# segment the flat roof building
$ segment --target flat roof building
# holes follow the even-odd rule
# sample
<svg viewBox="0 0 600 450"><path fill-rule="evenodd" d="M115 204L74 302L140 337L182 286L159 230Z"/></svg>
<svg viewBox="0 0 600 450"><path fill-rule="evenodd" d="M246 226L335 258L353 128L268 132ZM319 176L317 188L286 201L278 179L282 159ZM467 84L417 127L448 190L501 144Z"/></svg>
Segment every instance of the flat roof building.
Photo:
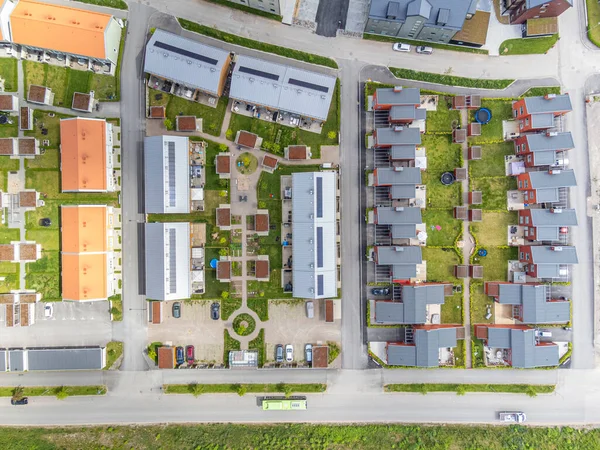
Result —
<svg viewBox="0 0 600 450"><path fill-rule="evenodd" d="M107 360L105 347L59 347L57 348L38 348L16 349L0 349L0 372L8 372L66 370L102 370L106 365Z"/></svg>
<svg viewBox="0 0 600 450"><path fill-rule="evenodd" d="M294 262L292 267L293 291L293 296L297 298L310 298L315 299L337 297L337 174L333 172L300 172L292 174L292 232L293 236L292 257Z"/></svg>

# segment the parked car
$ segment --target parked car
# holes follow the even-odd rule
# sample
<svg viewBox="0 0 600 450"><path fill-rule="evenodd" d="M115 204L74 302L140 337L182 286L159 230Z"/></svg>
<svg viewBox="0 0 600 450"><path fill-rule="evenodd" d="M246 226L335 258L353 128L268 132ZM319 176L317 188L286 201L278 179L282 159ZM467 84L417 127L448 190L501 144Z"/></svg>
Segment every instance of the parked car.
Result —
<svg viewBox="0 0 600 450"><path fill-rule="evenodd" d="M289 362L293 362L293 347L291 344L287 344L285 348L286 357L286 361Z"/></svg>
<svg viewBox="0 0 600 450"><path fill-rule="evenodd" d="M220 316L220 305L218 302L214 302L211 306L211 318L214 320L218 320Z"/></svg>
<svg viewBox="0 0 600 450"><path fill-rule="evenodd" d="M50 227L52 224L52 222L50 218L44 218L40 219L40 225L44 227Z"/></svg>
<svg viewBox="0 0 600 450"><path fill-rule="evenodd" d="M390 293L390 289L388 288L373 288L371 292L372 292L373 295L383 296L384 295L389 295Z"/></svg>
<svg viewBox="0 0 600 450"><path fill-rule="evenodd" d="M568 331L572 331L572 327L568 327L566 326L562 328L564 329L562 330Z"/></svg>
<svg viewBox="0 0 600 450"><path fill-rule="evenodd" d="M305 347L305 359L307 363L312 363L312 344L306 344Z"/></svg>
<svg viewBox="0 0 600 450"><path fill-rule="evenodd" d="M192 365L194 363L195 359L195 349L193 345L188 345L186 348L186 358L188 365Z"/></svg>
<svg viewBox="0 0 600 450"><path fill-rule="evenodd" d="M411 51L411 47L409 44L405 44L400 42L393 44L393 49L394 51L403 52L409 52Z"/></svg>
<svg viewBox="0 0 600 450"><path fill-rule="evenodd" d="M552 332L550 331L535 330L537 331L535 332L537 337L552 337Z"/></svg>
<svg viewBox="0 0 600 450"><path fill-rule="evenodd" d="M283 345L279 344L276 346L275 353L275 361L278 363L282 363L284 360L284 350Z"/></svg>
<svg viewBox="0 0 600 450"><path fill-rule="evenodd" d="M416 49L416 53L423 54L432 54L433 52L433 48L428 46L417 46Z"/></svg>
<svg viewBox="0 0 600 450"><path fill-rule="evenodd" d="M23 397L19 399L11 399L11 404L14 405L27 405L28 403L28 397Z"/></svg>
<svg viewBox="0 0 600 450"><path fill-rule="evenodd" d="M179 365L183 364L185 360L184 355L184 348L180 346L176 347L176 361L177 365Z"/></svg>
<svg viewBox="0 0 600 450"><path fill-rule="evenodd" d="M174 318L180 318L181 316L181 303L179 302L174 302L172 308L172 314Z"/></svg>
<svg viewBox="0 0 600 450"><path fill-rule="evenodd" d="M306 311L307 317L311 319L314 318L314 305L313 301L307 301L306 304Z"/></svg>
<svg viewBox="0 0 600 450"><path fill-rule="evenodd" d="M45 318L51 318L53 315L53 305L51 304L46 304L44 308L44 312Z"/></svg>

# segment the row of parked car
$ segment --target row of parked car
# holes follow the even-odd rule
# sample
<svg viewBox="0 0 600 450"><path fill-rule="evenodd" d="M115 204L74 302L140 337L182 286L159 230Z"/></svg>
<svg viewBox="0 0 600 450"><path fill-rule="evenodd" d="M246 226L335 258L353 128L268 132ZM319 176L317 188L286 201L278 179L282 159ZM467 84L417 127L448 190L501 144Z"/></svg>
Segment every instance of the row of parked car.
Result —
<svg viewBox="0 0 600 450"><path fill-rule="evenodd" d="M275 361L278 363L284 363L284 353L285 355L285 361L289 363L294 362L294 350L293 345L287 344L284 350L284 345L278 344L275 349ZM304 350L305 355L305 359L307 363L312 363L312 344L306 344Z"/></svg>
<svg viewBox="0 0 600 450"><path fill-rule="evenodd" d="M176 364L179 366L187 362L187 364L191 366L195 361L195 349L193 345L189 345L185 347L181 346L176 347Z"/></svg>
<svg viewBox="0 0 600 450"><path fill-rule="evenodd" d="M211 304L211 310L210 308L211 318L214 320L219 320L220 316L220 304L217 302ZM180 302L174 302L172 308L172 316L177 319L182 317L181 316L181 310L182 310Z"/></svg>

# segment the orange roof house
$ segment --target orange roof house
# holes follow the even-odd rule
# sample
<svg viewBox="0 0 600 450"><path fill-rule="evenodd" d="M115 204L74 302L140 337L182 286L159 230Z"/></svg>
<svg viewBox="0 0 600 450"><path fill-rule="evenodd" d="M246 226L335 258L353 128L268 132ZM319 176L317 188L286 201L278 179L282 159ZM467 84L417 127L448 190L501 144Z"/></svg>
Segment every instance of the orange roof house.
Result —
<svg viewBox="0 0 600 450"><path fill-rule="evenodd" d="M116 64L118 57L121 32L121 27L119 23L112 15L64 6L44 3L31 0L20 0L10 15L10 25L7 29L3 28L4 39L28 47L52 50L62 53L76 55L104 61L109 61Z"/></svg>
<svg viewBox="0 0 600 450"><path fill-rule="evenodd" d="M62 192L101 192L114 191L114 183L112 173L112 126L103 119L83 118L60 119Z"/></svg>
<svg viewBox="0 0 600 450"><path fill-rule="evenodd" d="M62 294L63 300L80 301L105 300L114 294L113 275L109 268L109 258L112 258L112 207L97 205L65 205L61 207L62 241Z"/></svg>

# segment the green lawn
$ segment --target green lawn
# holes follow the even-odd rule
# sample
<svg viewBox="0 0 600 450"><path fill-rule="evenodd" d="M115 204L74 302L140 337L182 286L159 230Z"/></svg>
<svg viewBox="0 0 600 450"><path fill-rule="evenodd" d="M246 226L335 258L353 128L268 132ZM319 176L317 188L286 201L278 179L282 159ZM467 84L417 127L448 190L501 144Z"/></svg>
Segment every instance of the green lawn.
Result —
<svg viewBox="0 0 600 450"><path fill-rule="evenodd" d="M494 323L495 317L494 302L492 298L485 294L484 289L484 283L480 280L471 280L470 305L470 318L472 324L485 323ZM488 319L486 319L487 310L487 306L492 306L491 310L492 316ZM505 280L504 278L496 280L499 281ZM484 269L484 276L487 275ZM491 281L494 279L488 279Z"/></svg>
<svg viewBox="0 0 600 450"><path fill-rule="evenodd" d="M482 222L472 222L471 225L473 232L476 236L480 246L491 246L495 247L508 245L507 236L507 232L508 226L518 224L518 213L515 211L505 212L483 212L483 218Z"/></svg>
<svg viewBox="0 0 600 450"><path fill-rule="evenodd" d="M441 307L441 323L446 324L464 324L463 311L463 296L462 292L461 292L445 298L444 303Z"/></svg>
<svg viewBox="0 0 600 450"><path fill-rule="evenodd" d="M123 353L124 349L123 342L117 341L111 341L106 345L107 351L107 361L104 370L109 370L116 361Z"/></svg>
<svg viewBox="0 0 600 450"><path fill-rule="evenodd" d="M8 123L0 125L0 138L13 137L17 137L18 135L18 119L13 117L12 122L14 123ZM3 159L10 159L9 157L3 156Z"/></svg>
<svg viewBox="0 0 600 450"><path fill-rule="evenodd" d="M561 94L561 86L547 86L545 87L535 87L531 88L523 94L520 98L524 97L535 96L543 96L547 94Z"/></svg>
<svg viewBox="0 0 600 450"><path fill-rule="evenodd" d="M470 392L510 393L519 394L524 394L532 396L539 394L545 394L554 392L556 385L537 385L515 384L389 384L384 386L384 392L416 392L425 394L429 392L455 392L459 395Z"/></svg>
<svg viewBox="0 0 600 450"><path fill-rule="evenodd" d="M265 333L264 329L260 329L259 333L255 339L251 340L248 344L248 350L256 350L258 353L258 367L263 367L266 359L266 346L264 337Z"/></svg>
<svg viewBox="0 0 600 450"><path fill-rule="evenodd" d="M491 178L471 178L470 182L471 186L471 190L482 190L483 204L479 206L484 210L491 211L506 211L507 207L507 191L517 189L517 185L516 180L512 177L495 177Z"/></svg>
<svg viewBox="0 0 600 450"><path fill-rule="evenodd" d="M451 69L449 74L439 74L426 72L422 72L404 68L388 67L393 75L401 79L407 79L445 85L476 88L495 89L504 89L515 81L512 79L479 79L460 77L451 75Z"/></svg>
<svg viewBox="0 0 600 450"><path fill-rule="evenodd" d="M73 116L39 110L35 110L33 114L34 120L34 129L30 131L25 131L25 136L34 137L41 141L44 140L49 140L49 145L44 148L58 149L60 144L60 120L63 118L69 118ZM27 167L35 167L36 163L41 165L38 167L53 168L60 168L58 157L53 154L47 157L46 155L38 156L33 160L27 160ZM47 135L42 134L42 129L47 129ZM53 161L45 161L50 159ZM53 113L53 116L48 115ZM55 163L56 161L56 165L51 165Z"/></svg>
<svg viewBox="0 0 600 450"><path fill-rule="evenodd" d="M452 97L448 96L439 96L438 106L436 111L427 111L426 128L426 133L443 132L452 133L452 128L451 126L453 121L460 122L460 111L450 109L452 105Z"/></svg>
<svg viewBox="0 0 600 450"><path fill-rule="evenodd" d="M221 31L215 28L195 23L178 17L179 23L184 29L204 35L233 44L238 45L256 50L275 54L289 58L337 69L338 65L333 59L297 50L287 48L250 39Z"/></svg>
<svg viewBox="0 0 600 450"><path fill-rule="evenodd" d="M480 257L475 253L472 259L472 264L482 265L484 273L484 280L489 281L507 281L508 267L508 261L518 259L518 247L502 248L485 246L480 243L480 248L485 248L488 252L486 257Z"/></svg>
<svg viewBox="0 0 600 450"><path fill-rule="evenodd" d="M221 320L227 321L235 311L239 309L242 305L242 300L238 298L231 298L231 297L225 300L221 300Z"/></svg>
<svg viewBox="0 0 600 450"><path fill-rule="evenodd" d="M479 143L483 144L493 142L499 142L503 141L502 121L512 119L512 100L504 100L482 99L481 106L489 109L492 113L492 117L489 123L481 126L481 136L472 136L468 138L470 146L471 145ZM470 111L469 116L470 122L474 122L474 111Z"/></svg>
<svg viewBox="0 0 600 450"><path fill-rule="evenodd" d="M88 93L90 89L92 77L92 72L88 71L82 71L72 70L68 79L67 88L65 96L65 106L70 108L72 104L73 96L75 92L84 93Z"/></svg>
<svg viewBox="0 0 600 450"><path fill-rule="evenodd" d="M43 86L50 87L54 95L54 106L58 106L70 108L72 101L72 96L70 100L67 96L70 74L73 69L46 64L43 64L46 73L46 77Z"/></svg>
<svg viewBox="0 0 600 450"><path fill-rule="evenodd" d="M250 394L259 393L321 393L326 391L326 384L315 383L309 384L282 383L274 384L256 384L250 383L248 384L243 384L246 393ZM233 394L238 393L240 384L200 384L202 387L202 394ZM166 394L191 394L193 391L193 385L185 384L167 384L162 387Z"/></svg>
<svg viewBox="0 0 600 450"><path fill-rule="evenodd" d="M64 193L60 192L60 171L49 169L31 169L26 171L26 188L34 188L38 191L46 195L45 201L55 200L68 203L77 204L84 204L88 203L95 204L108 204L116 206L118 197L118 193Z"/></svg>
<svg viewBox="0 0 600 450"><path fill-rule="evenodd" d="M600 4L595 0L586 0L586 5L588 24L588 36L591 42L600 48Z"/></svg>
<svg viewBox="0 0 600 450"><path fill-rule="evenodd" d="M255 312L258 316L261 321L266 321L269 319L268 310L269 301L264 297L257 298L248 298L247 303L249 308Z"/></svg>
<svg viewBox="0 0 600 450"><path fill-rule="evenodd" d="M283 157L285 147L292 145L306 145L310 147L313 158L320 158L320 149L321 145L338 145L339 119L339 108L338 104L339 88L339 82L335 91L326 122L323 127L321 133L319 134L296 128L278 124L250 117L237 114L232 114L228 133L233 140L240 129L254 133L263 138L262 149ZM335 133L335 137L329 137L330 132Z"/></svg>
<svg viewBox="0 0 600 450"><path fill-rule="evenodd" d="M422 213L423 222L427 225L426 231L428 235L427 240L427 245L434 246L453 246L456 238L462 231L462 222L453 218L453 210L449 209L441 209L425 208ZM436 226L441 226L440 230L435 229Z"/></svg>
<svg viewBox="0 0 600 450"><path fill-rule="evenodd" d="M459 182L448 186L444 185L440 182L441 172L437 173L431 173L427 171L422 174L422 182L426 185L427 191L427 208L444 209L449 209L461 204L462 187Z"/></svg>
<svg viewBox="0 0 600 450"><path fill-rule="evenodd" d="M106 395L106 386L102 385L91 385L89 386L43 386L23 387L22 392L23 396L56 396L58 391L62 389L66 389L67 396L98 395ZM0 387L0 397L12 397L15 389L14 387ZM4 448L10 448L10 446Z"/></svg>
<svg viewBox="0 0 600 450"><path fill-rule="evenodd" d="M118 78L115 76L92 73L91 80L89 86L89 90L93 90L95 93L95 99L102 101L113 101L118 98L119 94L118 89Z"/></svg>
<svg viewBox="0 0 600 450"><path fill-rule="evenodd" d="M559 34L553 34L555 35L541 37L529 38L522 38L505 40L500 46L499 51L500 55L515 55L538 54L545 54L555 45L559 38Z"/></svg>
<svg viewBox="0 0 600 450"><path fill-rule="evenodd" d="M20 241L20 230L17 228L8 228L6 225L2 224L0 226L0 244L8 244L13 241Z"/></svg>
<svg viewBox="0 0 600 450"><path fill-rule="evenodd" d="M469 167L472 177L498 176L505 176L505 155L514 155L515 151L513 142L501 142L503 143L491 144L486 144L482 145L482 159L469 161Z"/></svg>
<svg viewBox="0 0 600 450"><path fill-rule="evenodd" d="M422 256L424 261L427 261L427 282L457 282L457 279L453 276L454 265L458 265L460 261L457 254L453 248L436 248L426 247L422 249Z"/></svg>
<svg viewBox="0 0 600 450"><path fill-rule="evenodd" d="M451 143L452 139L450 135L424 135L422 140L423 144L426 148L427 162L428 166L427 171L423 172L422 181L427 187L427 204L428 208L438 208L449 209L461 203L461 188L459 183L447 186L441 184L440 180L441 174L447 171L453 172L455 168L460 166L460 155L461 149L460 145Z"/></svg>
<svg viewBox="0 0 600 450"><path fill-rule="evenodd" d="M189 115L203 118L203 132L207 133L214 136L219 136L227 107L228 98L223 96L219 98L217 107L215 108L191 101L173 95L163 94L169 98L166 111L167 118L171 120L175 127L176 115Z"/></svg>
<svg viewBox="0 0 600 450"><path fill-rule="evenodd" d="M83 3L101 6L109 7L124 10L128 10L127 3L123 0L73 0L75 1Z"/></svg>
<svg viewBox="0 0 600 450"><path fill-rule="evenodd" d="M18 77L17 58L7 57L5 58L0 58L0 76L4 81L4 92L16 92L18 89Z"/></svg>

